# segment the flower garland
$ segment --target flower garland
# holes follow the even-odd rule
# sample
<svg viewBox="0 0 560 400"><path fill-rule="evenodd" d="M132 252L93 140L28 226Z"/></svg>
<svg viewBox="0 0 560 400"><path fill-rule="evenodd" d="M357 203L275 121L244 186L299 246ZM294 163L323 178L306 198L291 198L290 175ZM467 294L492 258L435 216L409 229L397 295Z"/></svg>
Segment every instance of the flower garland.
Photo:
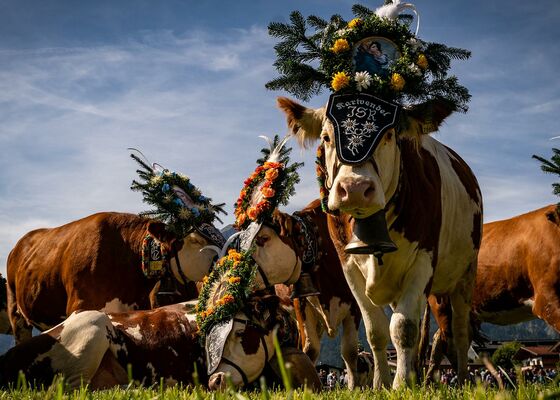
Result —
<svg viewBox="0 0 560 400"><path fill-rule="evenodd" d="M470 96L467 89L459 84L456 77L447 75L451 59L466 59L470 57L470 51L422 41L410 30L405 17L390 18L379 16L373 11L361 5L355 5L352 10L356 17L347 22L339 15L333 15L328 21L316 16L303 17L298 11L291 12L289 24L277 22L269 24L269 34L282 40L275 47L277 59L274 64L281 75L266 84L267 88L273 90L285 90L306 102L314 95L320 94L323 87L328 87L333 93L349 93L362 92L404 105L420 103L433 98L443 98L451 102L458 110L466 111ZM366 71L357 71L354 64L355 53L364 40L369 38L374 39L381 38L395 49L394 59L390 61L386 72L381 75ZM314 28L314 32L307 33L308 26Z"/></svg>
<svg viewBox="0 0 560 400"><path fill-rule="evenodd" d="M267 161L262 165L258 166L250 177L246 179L236 204L236 208L234 213L236 218L235 224L238 229L244 229L250 222L259 220L266 212L274 210L277 204L275 204L277 190L281 179L277 179L283 174L284 165L280 163ZM255 194L257 187L264 199L253 205L251 201Z"/></svg>
<svg viewBox="0 0 560 400"><path fill-rule="evenodd" d="M253 260L252 255L254 248L247 251L239 252L233 249L229 250L227 255L221 258L216 264L212 272L203 278L203 286L201 290L196 308L196 319L202 339L208 334L212 327L221 322L232 318L244 305L252 292L252 288L257 269ZM211 299L219 289L222 296L215 301L211 302Z"/></svg>
<svg viewBox="0 0 560 400"><path fill-rule="evenodd" d="M245 180L238 199L235 204L234 214L236 218L235 225L236 229L241 230L246 229L251 222L262 221L271 217L272 212L281 204L286 205L290 196L295 193L294 186L300 181L297 171L304 163L294 163L290 164L289 155L291 148L284 146L276 135L270 143L271 149L262 149L261 153L266 157L256 161L258 165L252 174ZM276 150L277 152L272 161L268 159Z"/></svg>
<svg viewBox="0 0 560 400"><path fill-rule="evenodd" d="M180 237L184 237L195 227L205 224L211 225L216 219L221 222L216 213L225 213L223 208L224 204L212 204L211 199L203 196L200 190L192 184L189 177L179 173L172 172L167 169L157 169L149 165L134 154L129 155L142 167L137 172L141 181L133 180L130 190L142 192L144 202L154 206L154 209L140 213L140 215L163 221L171 231Z"/></svg>

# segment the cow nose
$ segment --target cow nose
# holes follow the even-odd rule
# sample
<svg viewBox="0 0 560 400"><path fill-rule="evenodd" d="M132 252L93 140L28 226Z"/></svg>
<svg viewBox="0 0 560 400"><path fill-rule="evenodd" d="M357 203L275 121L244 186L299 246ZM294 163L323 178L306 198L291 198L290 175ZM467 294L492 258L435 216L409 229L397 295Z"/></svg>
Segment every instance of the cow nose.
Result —
<svg viewBox="0 0 560 400"><path fill-rule="evenodd" d="M213 374L209 381L209 389L215 391L219 390L223 392L226 388L227 384L226 382L225 375L222 371L217 373Z"/></svg>
<svg viewBox="0 0 560 400"><path fill-rule="evenodd" d="M354 201L367 203L373 199L375 193L375 189L372 182L360 180L361 181L349 180L341 180L337 188L337 193L342 203L354 202Z"/></svg>

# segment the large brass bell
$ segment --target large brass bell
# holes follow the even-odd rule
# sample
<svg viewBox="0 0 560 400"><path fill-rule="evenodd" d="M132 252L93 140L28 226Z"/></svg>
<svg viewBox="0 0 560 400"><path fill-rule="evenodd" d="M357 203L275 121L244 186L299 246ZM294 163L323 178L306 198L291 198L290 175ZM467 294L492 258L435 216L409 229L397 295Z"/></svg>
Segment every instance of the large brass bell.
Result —
<svg viewBox="0 0 560 400"><path fill-rule="evenodd" d="M374 254L379 260L383 254L393 252L397 250L396 244L390 239L387 227L384 209L366 218L354 220L353 236L345 248L345 252L349 254Z"/></svg>
<svg viewBox="0 0 560 400"><path fill-rule="evenodd" d="M309 273L301 273L299 278L293 285L293 290L291 296L292 299L319 295L320 293L314 286L312 278Z"/></svg>

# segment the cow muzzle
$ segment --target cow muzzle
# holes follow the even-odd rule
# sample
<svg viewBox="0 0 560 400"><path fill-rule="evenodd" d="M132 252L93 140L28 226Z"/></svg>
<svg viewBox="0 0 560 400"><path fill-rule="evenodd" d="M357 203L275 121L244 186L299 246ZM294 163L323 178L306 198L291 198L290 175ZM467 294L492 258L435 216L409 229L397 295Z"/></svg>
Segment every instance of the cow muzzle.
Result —
<svg viewBox="0 0 560 400"><path fill-rule="evenodd" d="M215 391L225 391L227 388L227 384L226 373L222 372L217 372L212 375L209 380L209 384L208 385L210 390Z"/></svg>
<svg viewBox="0 0 560 400"><path fill-rule="evenodd" d="M348 176L348 177L343 176L335 181L329 197L329 208L334 210L338 209L357 218L364 218L384 208L384 198L383 191L376 188L375 180L365 177Z"/></svg>

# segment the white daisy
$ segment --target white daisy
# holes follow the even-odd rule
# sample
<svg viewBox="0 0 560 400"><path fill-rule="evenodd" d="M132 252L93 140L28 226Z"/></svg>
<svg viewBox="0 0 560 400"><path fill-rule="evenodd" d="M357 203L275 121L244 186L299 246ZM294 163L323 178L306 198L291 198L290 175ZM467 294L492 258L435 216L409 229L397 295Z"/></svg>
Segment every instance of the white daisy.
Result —
<svg viewBox="0 0 560 400"><path fill-rule="evenodd" d="M422 75L422 71L420 69L415 63L410 63L408 67L411 73L412 73L417 76L421 76Z"/></svg>
<svg viewBox="0 0 560 400"><path fill-rule="evenodd" d="M355 72L355 78L356 84L358 91L362 91L363 89L367 89L370 85L372 81L372 78L370 74L366 71Z"/></svg>

